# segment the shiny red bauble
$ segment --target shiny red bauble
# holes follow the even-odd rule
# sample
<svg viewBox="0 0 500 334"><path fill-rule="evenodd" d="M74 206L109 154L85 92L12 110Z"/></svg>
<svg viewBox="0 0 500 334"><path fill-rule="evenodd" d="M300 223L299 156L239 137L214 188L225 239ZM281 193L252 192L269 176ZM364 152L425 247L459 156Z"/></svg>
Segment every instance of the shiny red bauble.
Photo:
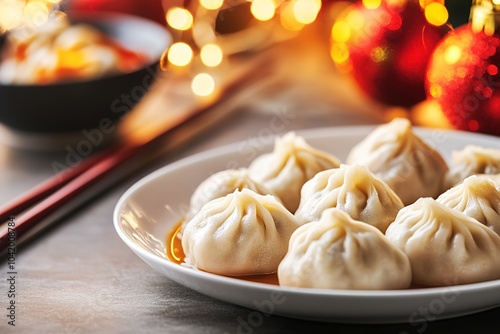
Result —
<svg viewBox="0 0 500 334"><path fill-rule="evenodd" d="M498 34L488 36L484 32L474 33L469 24L457 29L440 42L431 59L428 70L426 87L429 97L436 99L449 121L458 129L500 135L500 38Z"/></svg>
<svg viewBox="0 0 500 334"><path fill-rule="evenodd" d="M445 35L450 29L446 27L438 27L428 23L418 0L402 0L400 1L384 1L377 9L369 9L359 2L346 9L334 24L332 31L332 45L331 52L333 60L341 71L347 73L367 95L384 104L408 107L426 99L424 80L429 58L435 46Z"/></svg>

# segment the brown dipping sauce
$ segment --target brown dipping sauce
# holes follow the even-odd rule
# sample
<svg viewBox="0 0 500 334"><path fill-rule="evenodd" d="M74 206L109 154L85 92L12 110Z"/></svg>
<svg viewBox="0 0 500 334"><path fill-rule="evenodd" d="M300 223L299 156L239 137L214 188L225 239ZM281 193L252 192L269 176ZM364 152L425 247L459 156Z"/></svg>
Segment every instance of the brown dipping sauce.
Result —
<svg viewBox="0 0 500 334"><path fill-rule="evenodd" d="M181 219L168 233L166 239L166 254L169 260L179 265L183 263L185 259L185 254L183 250L181 239L177 236L181 230L182 224L185 219ZM274 274L260 275L253 275L247 276L231 277L238 279L246 281L276 285L279 285L277 274L273 273Z"/></svg>

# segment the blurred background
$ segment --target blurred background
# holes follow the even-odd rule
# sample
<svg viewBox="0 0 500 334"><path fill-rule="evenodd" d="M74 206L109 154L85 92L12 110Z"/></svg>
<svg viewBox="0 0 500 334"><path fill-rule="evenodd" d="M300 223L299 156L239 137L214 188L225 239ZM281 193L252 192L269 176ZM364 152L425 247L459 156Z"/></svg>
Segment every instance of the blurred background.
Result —
<svg viewBox="0 0 500 334"><path fill-rule="evenodd" d="M2 49L0 61L0 98L7 101L12 92L1 94L8 87L72 84L76 81L133 71L138 67L157 63L162 75L176 75L189 83L184 94L194 99L204 98L215 95L226 75L239 65L260 57L273 64L272 75L280 79L247 102L257 113L286 107L309 117L321 117L335 113L344 114L345 123L372 123L386 121L396 116L409 118L417 125L451 128L499 135L500 122L497 71L498 36L496 32L497 6L494 0L377 0L340 1L336 0L193 0L189 1L171 0L0 0L0 26ZM129 68L109 65L123 59L124 49L116 60L102 47L93 53L62 50L60 33L66 28L46 28L50 22L60 20L68 13L84 13L91 16L109 12L122 13L145 19L166 29L171 37L168 43L157 37L158 45L165 44L162 56L142 62L131 56L128 62ZM0 108L0 122L22 132L70 132L97 124L83 120L69 128L63 127L71 121L50 128L23 126L30 120L25 117L19 122L8 120L23 107L17 102ZM121 101L123 113L127 112L144 96L142 92L130 101ZM54 50L31 58L29 51L38 49L47 42ZM133 81L132 85L111 93L105 104L107 109L119 91L128 91L138 83ZM120 38L125 43L134 36L130 31ZM468 22L475 7L475 24ZM50 33L58 43L48 42ZM142 50L127 50L136 56ZM43 76L34 77L34 73L44 72ZM46 61L50 52L54 60ZM42 110L50 118L50 110ZM50 100L62 99L60 94Z"/></svg>

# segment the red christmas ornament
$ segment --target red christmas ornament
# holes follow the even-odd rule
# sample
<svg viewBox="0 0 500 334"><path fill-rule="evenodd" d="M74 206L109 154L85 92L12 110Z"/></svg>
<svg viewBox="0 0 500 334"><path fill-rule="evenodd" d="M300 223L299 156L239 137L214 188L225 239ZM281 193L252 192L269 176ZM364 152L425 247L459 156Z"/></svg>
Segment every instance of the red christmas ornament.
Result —
<svg viewBox="0 0 500 334"><path fill-rule="evenodd" d="M472 7L470 23L457 29L446 37L437 47L431 59L427 75L426 89L429 96L437 101L450 122L458 129L500 135L500 42L499 27L500 5L495 5L490 1L477 1Z"/></svg>
<svg viewBox="0 0 500 334"><path fill-rule="evenodd" d="M435 46L445 35L449 29L443 26L436 26L429 23L418 0L384 0L380 2L367 0L355 4L347 8L336 21L332 29L332 38L331 55L338 68L353 78L364 92L373 98L385 104L409 107L425 99L425 72L429 58ZM439 4L445 12L445 7Z"/></svg>

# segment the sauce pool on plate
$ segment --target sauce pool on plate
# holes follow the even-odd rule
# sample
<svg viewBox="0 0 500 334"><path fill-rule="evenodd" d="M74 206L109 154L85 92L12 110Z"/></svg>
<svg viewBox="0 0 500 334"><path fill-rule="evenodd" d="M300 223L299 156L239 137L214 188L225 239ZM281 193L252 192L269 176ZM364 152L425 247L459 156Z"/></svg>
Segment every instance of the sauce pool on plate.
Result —
<svg viewBox="0 0 500 334"><path fill-rule="evenodd" d="M185 258L185 254L182 247L182 243L180 237L179 239L179 234L181 230L184 219L181 219L168 233L166 237L166 254L168 259L176 264L180 265L184 262ZM232 278L259 283L262 283L274 285L279 285L277 274L273 273L274 274L262 275L256 275L233 277Z"/></svg>

